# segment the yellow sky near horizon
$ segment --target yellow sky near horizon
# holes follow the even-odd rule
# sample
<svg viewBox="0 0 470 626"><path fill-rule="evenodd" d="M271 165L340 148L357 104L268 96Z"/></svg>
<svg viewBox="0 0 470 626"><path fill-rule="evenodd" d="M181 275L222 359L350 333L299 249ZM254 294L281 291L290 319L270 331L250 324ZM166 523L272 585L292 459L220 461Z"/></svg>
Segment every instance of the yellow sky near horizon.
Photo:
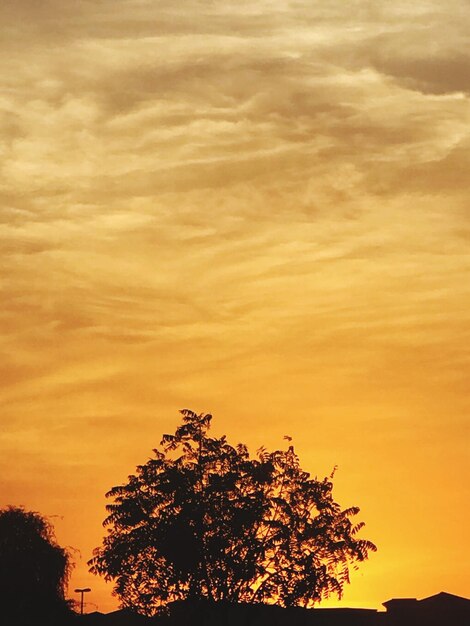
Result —
<svg viewBox="0 0 470 626"><path fill-rule="evenodd" d="M467 535L469 459L469 275L470 55L468 51L470 8L465 0L398 2L351 0L290 1L106 0L4 0L0 7L0 185L1 331L0 506L18 503L52 517L60 542L78 550L71 586L92 586L89 607L107 611L116 605L107 586L87 573L86 562L103 535L104 493L146 460L164 432L174 432L182 408L214 413L214 432L256 447L281 447L283 434L292 435L305 469L323 477L337 464L336 495L342 505L360 505L365 535L380 548L354 577L341 605L377 607L391 596L422 597L442 590L470 597L469 550Z"/></svg>

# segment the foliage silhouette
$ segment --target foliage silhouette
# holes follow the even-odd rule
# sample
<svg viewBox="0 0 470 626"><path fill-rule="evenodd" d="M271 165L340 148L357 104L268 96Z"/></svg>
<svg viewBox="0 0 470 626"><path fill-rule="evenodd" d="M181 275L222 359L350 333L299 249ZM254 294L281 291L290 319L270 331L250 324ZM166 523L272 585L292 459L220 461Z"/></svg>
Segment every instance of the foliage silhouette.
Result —
<svg viewBox="0 0 470 626"><path fill-rule="evenodd" d="M65 597L65 593L71 566L68 552L57 544L52 527L48 521L36 512L28 512L18 507L8 507L0 510L0 600L2 615L9 626L30 626L34 624L46 624L53 626L66 623L73 614Z"/></svg>
<svg viewBox="0 0 470 626"><path fill-rule="evenodd" d="M270 452L262 448L253 459L245 445L230 446L225 437L211 439L208 435L212 416L182 410L183 422L173 435L163 435L160 450L144 465L139 466L126 484L112 488L106 495L114 501L107 506L108 516L103 523L109 531L89 563L91 571L115 582L115 592L123 606L151 615L165 608L169 603L180 600L239 603L276 603L284 607L309 606L332 593L341 595L344 584L349 583L349 567L367 558L368 552L377 550L374 544L356 536L364 523L354 525L351 520L360 510L356 507L342 510L332 497L332 476L322 480L312 479L301 467L293 446Z"/></svg>

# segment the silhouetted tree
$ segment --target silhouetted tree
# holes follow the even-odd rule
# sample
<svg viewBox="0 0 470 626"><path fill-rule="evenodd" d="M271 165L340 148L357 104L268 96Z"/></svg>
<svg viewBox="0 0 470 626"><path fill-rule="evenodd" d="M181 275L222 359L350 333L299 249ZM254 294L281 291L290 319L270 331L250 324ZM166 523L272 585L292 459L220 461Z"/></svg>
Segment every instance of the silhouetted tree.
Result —
<svg viewBox="0 0 470 626"><path fill-rule="evenodd" d="M112 488L106 495L114 501L106 507L109 514L104 523L109 532L89 563L92 572L115 581L115 592L123 605L151 615L175 600L205 600L216 602L276 603L285 606L309 606L332 593L341 595L344 584L349 582L349 566L366 559L374 544L356 536L364 523L354 525L350 518L359 513L357 506L343 510L332 498L332 476L319 481L302 470L293 446L271 452L260 449L256 458L251 458L245 445L230 446L224 437L211 439L208 434L212 416L184 410L182 423L173 435L163 435L160 450L154 450L155 456L130 476L127 484Z"/></svg>
<svg viewBox="0 0 470 626"><path fill-rule="evenodd" d="M70 569L70 561L68 552L56 543L52 527L48 521L36 512L29 512L17 507L8 507L0 510L0 622L9 626L32 626L38 624L52 626L65 624L72 614L65 598L66 586Z"/></svg>

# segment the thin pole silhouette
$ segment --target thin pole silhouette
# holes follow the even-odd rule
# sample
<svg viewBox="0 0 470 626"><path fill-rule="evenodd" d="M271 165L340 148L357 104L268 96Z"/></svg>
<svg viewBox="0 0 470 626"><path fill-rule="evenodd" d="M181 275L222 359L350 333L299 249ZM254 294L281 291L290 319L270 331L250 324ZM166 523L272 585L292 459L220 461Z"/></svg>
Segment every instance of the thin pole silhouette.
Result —
<svg viewBox="0 0 470 626"><path fill-rule="evenodd" d="M81 594L80 605L80 615L83 615L84 609L84 594L91 591L91 588L78 588L74 590L74 591Z"/></svg>

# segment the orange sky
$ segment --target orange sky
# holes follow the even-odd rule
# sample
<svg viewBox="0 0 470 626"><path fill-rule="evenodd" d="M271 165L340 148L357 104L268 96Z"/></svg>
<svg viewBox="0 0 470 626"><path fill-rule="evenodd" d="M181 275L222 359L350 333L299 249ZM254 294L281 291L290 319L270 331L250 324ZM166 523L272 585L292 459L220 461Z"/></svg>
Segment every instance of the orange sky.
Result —
<svg viewBox="0 0 470 626"><path fill-rule="evenodd" d="M256 447L280 447L284 433L292 435L305 468L322 477L337 463L336 496L342 505L360 505L366 536L380 548L353 578L342 605L377 607L390 596L426 596L441 590L469 596L468 502L470 286L468 188L470 157L469 4L464 0L396 2L356 0L283 1L111 0L2 0L1 7L0 173L1 337L0 506L18 503L52 517L60 542L78 549L72 586L92 586L89 609L111 610L110 588L87 573L86 562L101 538L106 491L147 460L162 433L175 431L180 407L214 413L214 432Z"/></svg>

